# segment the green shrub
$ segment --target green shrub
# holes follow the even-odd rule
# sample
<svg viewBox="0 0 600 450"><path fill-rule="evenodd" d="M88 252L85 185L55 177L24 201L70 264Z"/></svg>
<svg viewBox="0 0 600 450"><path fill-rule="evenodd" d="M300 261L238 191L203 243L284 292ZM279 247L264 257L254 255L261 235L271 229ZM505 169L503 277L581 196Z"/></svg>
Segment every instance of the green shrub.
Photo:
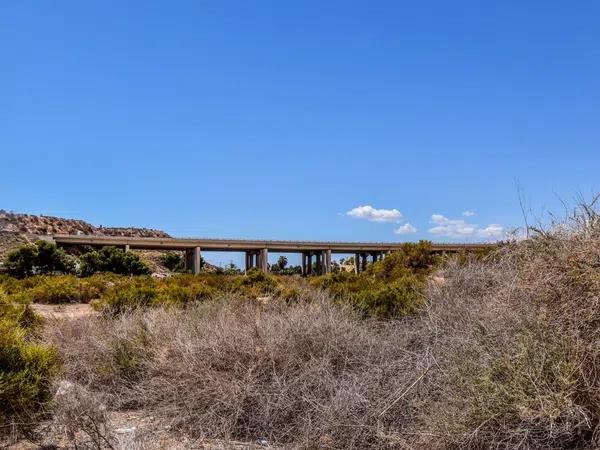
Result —
<svg viewBox="0 0 600 450"><path fill-rule="evenodd" d="M389 283L374 283L369 287L349 295L350 301L366 314L381 318L386 318L411 314L417 312L424 299L421 283L413 276L409 275Z"/></svg>
<svg viewBox="0 0 600 450"><path fill-rule="evenodd" d="M241 276L233 278L232 288L237 291L249 296L254 297L260 296L272 292L277 287L278 283L277 279L271 275L263 272L257 268L253 268L247 272L246 276Z"/></svg>
<svg viewBox="0 0 600 450"><path fill-rule="evenodd" d="M300 299L302 295L302 290L296 286L294 286L287 284L279 284L275 289L274 294L276 298L282 300L286 302L292 302L296 301Z"/></svg>
<svg viewBox="0 0 600 450"><path fill-rule="evenodd" d="M0 287L5 294L10 294L18 292L22 290L21 283L25 280L21 280L9 275L0 275Z"/></svg>
<svg viewBox="0 0 600 450"><path fill-rule="evenodd" d="M99 298L102 293L110 287L117 278L101 275L97 275L87 278L79 278L72 275L54 276L40 275L18 280L10 277L0 281L0 286L10 296L12 300L21 299L21 302L48 303L54 304L71 302L86 303L94 299Z"/></svg>
<svg viewBox="0 0 600 450"><path fill-rule="evenodd" d="M93 302L92 306L96 309L112 314L116 314L140 307L152 306L158 295L156 284L151 278L143 277L120 281L105 292L97 302Z"/></svg>
<svg viewBox="0 0 600 450"><path fill-rule="evenodd" d="M401 278L407 274L424 275L428 274L438 263L438 257L432 251L431 243L426 241L421 241L417 243L405 243L400 250L392 252L382 260L368 266L366 273L384 281Z"/></svg>
<svg viewBox="0 0 600 450"><path fill-rule="evenodd" d="M52 377L57 373L59 366L59 360L56 352L53 348L37 343L32 339L31 331L40 321L26 303L16 303L8 296L4 292L0 292L0 434L3 430L2 426L13 423L19 428L31 424L44 409L44 405L51 397L50 385Z"/></svg>
<svg viewBox="0 0 600 450"><path fill-rule="evenodd" d="M89 276L95 273L102 272L111 272L116 274L129 275L148 275L152 272L143 262L138 255L115 247L103 247L102 249L83 254L80 258L81 264L81 274L84 276Z"/></svg>
<svg viewBox="0 0 600 450"><path fill-rule="evenodd" d="M212 298L218 290L202 276L183 275L160 280L148 277L126 278L116 281L113 286L104 291L100 296L99 300L93 303L94 308L113 314L118 314L125 311L141 307L170 306L184 306L193 302L204 301Z"/></svg>
<svg viewBox="0 0 600 450"><path fill-rule="evenodd" d="M182 306L193 302L206 300L212 298L215 292L214 289L201 282L196 283L185 286L171 282L158 287L158 294L155 303L163 305L175 305Z"/></svg>
<svg viewBox="0 0 600 450"><path fill-rule="evenodd" d="M33 303L49 303L54 304L75 302L79 300L78 279L73 276L66 276L64 277L40 277L40 282L34 287L25 292Z"/></svg>
<svg viewBox="0 0 600 450"><path fill-rule="evenodd" d="M589 413L578 405L577 392L580 373L578 367L573 362L570 353L573 344L554 330L549 329L542 324L530 324L526 329L522 330L511 347L503 348L500 354L494 358L479 360L469 354L459 355L454 359L452 384L460 394L447 400L435 418L447 430L457 437L472 435L471 448L484 448L485 444L504 435L503 448L516 448L524 442L538 440L544 442L545 435L549 442L561 438L564 445L569 441L568 433L580 426L586 428L585 418L589 419ZM580 437L573 433L570 439L575 440ZM571 445L562 448L580 448ZM546 448L558 448L553 445Z"/></svg>
<svg viewBox="0 0 600 450"><path fill-rule="evenodd" d="M30 301L27 297L17 294L7 295L4 290L0 286L0 320L7 320L25 328L32 328L40 324L41 320L33 311L29 305Z"/></svg>
<svg viewBox="0 0 600 450"><path fill-rule="evenodd" d="M164 266L165 267L172 272L185 272L185 264L184 260L181 255L173 252L167 252L161 257L161 261Z"/></svg>
<svg viewBox="0 0 600 450"><path fill-rule="evenodd" d="M7 255L5 261L5 266L9 274L16 277L21 278L37 274L47 274L56 272L65 273L75 273L75 263L74 259L65 253L63 249L45 241L38 241L33 245L25 245Z"/></svg>
<svg viewBox="0 0 600 450"><path fill-rule="evenodd" d="M424 241L414 244L404 244L401 250L389 254L382 260L368 266L367 270L359 274L351 272L334 272L311 280L310 284L321 289L325 289L338 301L351 303L365 314L381 318L406 315L416 313L423 300L423 291L425 284L425 279L438 262L438 258L431 252L431 244Z"/></svg>
<svg viewBox="0 0 600 450"><path fill-rule="evenodd" d="M35 245L27 245L7 254L4 265L9 274L16 277L20 277L20 278L33 275L37 258L37 249Z"/></svg>

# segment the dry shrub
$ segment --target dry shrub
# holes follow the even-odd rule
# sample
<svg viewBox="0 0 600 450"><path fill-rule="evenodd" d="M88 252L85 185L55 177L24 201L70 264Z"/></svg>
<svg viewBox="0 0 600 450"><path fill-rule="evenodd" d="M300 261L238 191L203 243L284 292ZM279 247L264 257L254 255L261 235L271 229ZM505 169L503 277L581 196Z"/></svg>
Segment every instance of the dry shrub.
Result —
<svg viewBox="0 0 600 450"><path fill-rule="evenodd" d="M262 436L274 444L303 448L554 449L596 449L600 444L600 221L592 208L584 207L570 219L521 242L510 243L489 256L448 262L427 287L427 303L418 317L380 321L368 319L322 293L313 293L313 301L259 303L245 300L209 301L180 309L137 310L113 317L102 316L47 329L49 339L61 350L67 377L106 397L108 407L142 409L198 437L249 440Z"/></svg>
<svg viewBox="0 0 600 450"><path fill-rule="evenodd" d="M432 394L437 400L421 413L430 431L439 436L442 447L524 449L596 448L600 443L600 306L600 222L592 209L585 207L568 221L555 224L547 231L538 231L528 240L508 245L483 260L448 264L441 274L444 281L430 284L428 310L430 332L429 337L440 370L431 375Z"/></svg>
<svg viewBox="0 0 600 450"><path fill-rule="evenodd" d="M97 449L114 448L114 437L105 405L100 400L101 396L90 392L82 386L63 380L57 384L53 412L53 419L50 425L56 431L52 434L64 437L69 446L78 449Z"/></svg>
<svg viewBox="0 0 600 450"><path fill-rule="evenodd" d="M263 437L275 444L291 443L304 448L388 448L405 441L400 435L403 425L411 420L415 396L406 393L421 389L417 382L428 368L427 357L417 352L407 352L411 329L400 322L378 322L360 319L349 309L334 305L326 298L310 303L273 303L265 305L255 302L233 300L207 303L184 309L133 311L114 319L102 317L69 323L49 331L51 340L60 348L68 377L101 393L109 392L109 407L143 409L198 437L250 440Z"/></svg>

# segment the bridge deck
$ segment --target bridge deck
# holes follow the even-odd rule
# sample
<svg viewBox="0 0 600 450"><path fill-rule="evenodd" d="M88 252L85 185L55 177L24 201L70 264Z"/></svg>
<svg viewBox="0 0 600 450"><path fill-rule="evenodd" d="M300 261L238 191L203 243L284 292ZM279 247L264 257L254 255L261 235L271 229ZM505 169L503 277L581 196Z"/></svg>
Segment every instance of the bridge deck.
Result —
<svg viewBox="0 0 600 450"><path fill-rule="evenodd" d="M378 242L355 242L260 240L222 239L168 238L149 238L85 235L54 235L53 240L60 245L116 246L121 247L128 246L133 249L183 250L192 249L198 247L205 251L246 251L266 249L273 252L290 253L310 251L323 251L328 250L334 253L381 252L392 251L400 249L404 243ZM490 248L494 244L470 243L435 243L431 245L435 252L455 252L465 250L480 250Z"/></svg>

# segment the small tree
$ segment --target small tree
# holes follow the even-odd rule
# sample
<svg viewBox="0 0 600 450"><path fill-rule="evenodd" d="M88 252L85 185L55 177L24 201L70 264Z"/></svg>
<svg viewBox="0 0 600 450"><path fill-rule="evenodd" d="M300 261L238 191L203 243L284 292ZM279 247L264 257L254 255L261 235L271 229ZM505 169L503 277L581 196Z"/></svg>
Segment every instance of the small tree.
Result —
<svg viewBox="0 0 600 450"><path fill-rule="evenodd" d="M6 256L4 264L9 274L13 276L21 278L33 275L34 273L37 260L37 249L35 245L25 245L16 250L11 252Z"/></svg>
<svg viewBox="0 0 600 450"><path fill-rule="evenodd" d="M162 256L161 261L166 268L172 272L181 272L185 271L185 267L184 260L181 255L173 252L167 252Z"/></svg>
<svg viewBox="0 0 600 450"><path fill-rule="evenodd" d="M34 245L28 244L8 254L5 260L5 266L10 274L16 277L22 278L36 274L47 274L55 272L67 273L71 273L75 272L75 261L60 248L54 244L44 241L37 241Z"/></svg>
<svg viewBox="0 0 600 450"><path fill-rule="evenodd" d="M288 263L288 260L286 256L282 255L278 258L277 265L279 269L281 270L279 271L284 271Z"/></svg>
<svg viewBox="0 0 600 450"><path fill-rule="evenodd" d="M147 275L151 273L150 269L144 263L139 256L131 252L127 252L121 249L114 247L104 247L97 251L92 251L81 256L81 272L83 276L88 276L98 272L109 272L126 275Z"/></svg>

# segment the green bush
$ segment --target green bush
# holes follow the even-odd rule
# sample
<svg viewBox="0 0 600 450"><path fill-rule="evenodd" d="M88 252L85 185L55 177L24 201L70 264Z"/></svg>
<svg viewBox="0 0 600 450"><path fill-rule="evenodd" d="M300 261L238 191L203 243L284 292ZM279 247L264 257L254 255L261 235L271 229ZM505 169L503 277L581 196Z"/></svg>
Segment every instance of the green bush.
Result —
<svg viewBox="0 0 600 450"><path fill-rule="evenodd" d="M375 283L371 286L349 295L350 301L366 314L380 318L384 318L407 315L417 312L424 299L421 283L413 276L407 276L389 283Z"/></svg>
<svg viewBox="0 0 600 450"><path fill-rule="evenodd" d="M14 323L19 326L26 328L32 328L40 324L41 320L33 311L29 305L30 301L27 297L17 294L7 295L0 285L0 320L6 320Z"/></svg>
<svg viewBox="0 0 600 450"><path fill-rule="evenodd" d="M401 278L407 274L424 275L428 274L435 267L438 262L438 258L431 250L431 243L425 241L421 241L417 243L405 243L400 250L392 252L382 260L368 266L366 273L375 277L380 280L385 281Z"/></svg>
<svg viewBox="0 0 600 450"><path fill-rule="evenodd" d="M277 287L278 283L277 279L271 275L263 272L257 268L253 268L247 272L246 276L241 276L233 278L232 289L249 296L254 297L264 295L273 291Z"/></svg>
<svg viewBox="0 0 600 450"><path fill-rule="evenodd" d="M92 306L96 309L112 314L116 314L136 308L143 307L152 306L158 295L155 282L151 278L141 277L120 282L116 284L104 293L97 302L93 302Z"/></svg>
<svg viewBox="0 0 600 450"><path fill-rule="evenodd" d="M120 280L102 294L97 302L93 303L94 308L112 314L118 314L125 311L141 307L170 306L183 306L193 302L204 301L213 297L217 290L204 280L203 277L183 275L162 280L158 280L148 277L126 278Z"/></svg>
<svg viewBox="0 0 600 450"><path fill-rule="evenodd" d="M185 272L185 264L184 260L181 255L173 252L167 252L161 257L161 261L164 266L165 267L172 272Z"/></svg>
<svg viewBox="0 0 600 450"><path fill-rule="evenodd" d="M9 274L16 277L21 278L37 274L48 274L56 272L65 273L75 273L75 260L65 253L63 249L45 241L38 241L33 245L25 245L7 255L4 264Z"/></svg>
<svg viewBox="0 0 600 450"><path fill-rule="evenodd" d="M158 286L158 293L155 304L182 306L194 302L207 300L213 297L215 292L214 289L201 282L188 285L187 286L181 285L172 282Z"/></svg>
<svg viewBox="0 0 600 450"><path fill-rule="evenodd" d="M102 272L111 272L116 274L129 275L148 275L152 272L143 262L138 255L115 247L103 247L102 249L89 252L80 256L81 266L81 274L84 276L89 276L95 273Z"/></svg>
<svg viewBox="0 0 600 450"><path fill-rule="evenodd" d="M359 274L351 272L334 272L311 280L311 285L328 291L338 301L349 302L365 314L381 318L406 315L415 313L423 302L423 292L426 277L435 267L439 260L431 251L431 246L429 242L422 241L415 244L404 244L401 249L388 255L382 260L369 265L366 271Z"/></svg>
<svg viewBox="0 0 600 450"><path fill-rule="evenodd" d="M18 280L10 277L4 277L0 279L0 287L13 301L41 303L53 303L53 304L74 302L85 303L97 298L113 284L119 278L105 275L97 275L87 278L79 278L72 275L55 276L40 275Z"/></svg>
<svg viewBox="0 0 600 450"><path fill-rule="evenodd" d="M2 425L15 424L18 428L31 424L44 409L44 405L51 397L50 387L52 378L59 370L59 361L56 351L52 348L35 342L30 333L40 321L26 303L17 303L13 301L4 292L0 290L0 434L3 430Z"/></svg>
<svg viewBox="0 0 600 450"><path fill-rule="evenodd" d="M49 303L54 304L75 302L79 300L78 279L73 276L66 276L64 277L40 277L40 281L37 285L25 292L33 303Z"/></svg>
<svg viewBox="0 0 600 450"><path fill-rule="evenodd" d="M492 440L505 436L502 448L515 448L529 440L547 443L562 438L562 448L581 448L575 445L565 445L570 440L580 439L574 432L569 439L568 433L580 427L582 431L588 426L585 419L590 420L590 413L577 404L582 401L578 396L580 372L571 355L572 343L562 335L540 323L529 325L522 330L510 347L503 348L499 355L488 359L475 359L470 353L454 355L451 382L458 395L448 398L434 420L440 422L442 427L460 440L462 436L472 435L471 448L483 448ZM560 448L550 445L546 447L528 446L526 448Z"/></svg>

